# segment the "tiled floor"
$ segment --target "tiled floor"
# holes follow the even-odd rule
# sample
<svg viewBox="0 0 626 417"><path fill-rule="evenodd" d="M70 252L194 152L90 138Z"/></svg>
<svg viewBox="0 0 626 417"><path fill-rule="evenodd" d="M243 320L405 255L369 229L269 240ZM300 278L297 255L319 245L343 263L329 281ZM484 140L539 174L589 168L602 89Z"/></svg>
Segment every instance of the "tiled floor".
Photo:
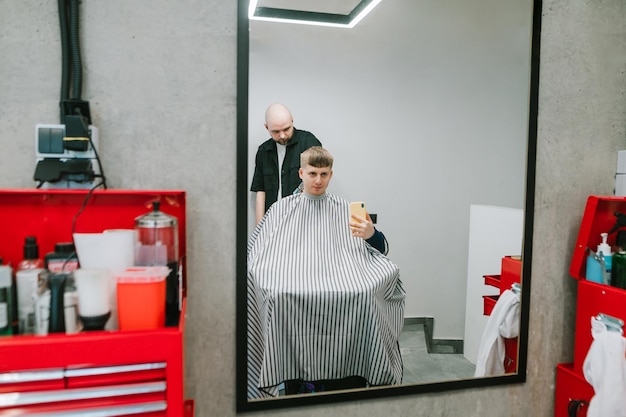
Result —
<svg viewBox="0 0 626 417"><path fill-rule="evenodd" d="M423 324L405 324L399 341L401 354L403 359L404 372L402 384L411 384L449 380L471 378L474 374L475 365L464 358L463 354L447 353L428 353L426 337ZM446 346L437 346L437 351L443 352L447 351ZM284 395L281 385L280 391L280 395ZM448 351L453 351L452 347Z"/></svg>
<svg viewBox="0 0 626 417"><path fill-rule="evenodd" d="M403 384L419 383L473 377L475 366L464 357L463 354L443 353L428 353L423 324L406 324L400 337L400 347L404 368Z"/></svg>

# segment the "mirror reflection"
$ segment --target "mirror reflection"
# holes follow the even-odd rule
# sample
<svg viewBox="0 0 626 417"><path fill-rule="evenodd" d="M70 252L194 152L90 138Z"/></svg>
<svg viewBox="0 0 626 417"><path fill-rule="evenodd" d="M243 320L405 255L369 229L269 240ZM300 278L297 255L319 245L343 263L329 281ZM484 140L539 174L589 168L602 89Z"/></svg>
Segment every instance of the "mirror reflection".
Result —
<svg viewBox="0 0 626 417"><path fill-rule="evenodd" d="M402 376L387 383L394 385L430 384L518 372L515 364L491 371L486 365L483 339L491 337L487 309L509 319L517 316L504 314L519 309L519 295L510 284L497 310L486 303L507 289L488 280L501 274L504 262L511 262L521 270L526 174L529 107L530 56L533 0L450 0L440 1L384 0L352 30L250 20L248 119L248 190L252 184L257 148L271 136L265 125L265 110L272 103L284 103L291 111L295 128L312 132L334 157L328 193L353 201L363 201L389 243L387 259L397 267L405 296L398 350L402 361ZM302 385L289 389L289 382L298 376L306 382L352 376L312 374L302 367L294 374L284 362L274 371L285 373L263 383L261 365L256 369L247 368L249 400L302 392ZM248 192L247 217L248 237L254 236L257 193ZM262 333L269 328L261 326L259 336L266 344L247 351L248 363L253 355L267 360L267 341L276 335ZM510 323L509 343L515 343L519 322ZM248 297L259 295L265 288L248 289ZM261 314L252 320L266 320L270 316ZM250 387L263 388L252 395ZM381 384L367 380L364 386Z"/></svg>

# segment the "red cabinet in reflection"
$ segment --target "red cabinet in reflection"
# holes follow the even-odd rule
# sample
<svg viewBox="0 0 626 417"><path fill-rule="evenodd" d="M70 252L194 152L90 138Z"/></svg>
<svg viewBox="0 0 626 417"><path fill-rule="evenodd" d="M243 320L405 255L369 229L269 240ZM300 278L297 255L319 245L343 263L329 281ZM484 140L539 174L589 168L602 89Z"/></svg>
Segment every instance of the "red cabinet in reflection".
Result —
<svg viewBox="0 0 626 417"><path fill-rule="evenodd" d="M512 288L513 284L520 284L521 280L522 264L522 259L518 256L506 256L502 258L500 275L483 275L485 285L493 286L499 289L499 295L483 295L484 315L490 315L499 297L503 292ZM514 338L504 338L505 352L505 361L504 365L505 373L517 372L518 342L518 337Z"/></svg>

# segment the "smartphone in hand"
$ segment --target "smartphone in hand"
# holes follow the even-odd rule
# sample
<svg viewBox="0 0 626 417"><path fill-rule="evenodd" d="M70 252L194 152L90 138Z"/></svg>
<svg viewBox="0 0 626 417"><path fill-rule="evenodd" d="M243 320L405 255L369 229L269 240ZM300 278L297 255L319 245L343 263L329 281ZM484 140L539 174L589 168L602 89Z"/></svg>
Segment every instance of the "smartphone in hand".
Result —
<svg viewBox="0 0 626 417"><path fill-rule="evenodd" d="M355 215L363 219L367 219L365 203L363 202L351 202L350 205L350 222L355 221L352 217L352 215Z"/></svg>

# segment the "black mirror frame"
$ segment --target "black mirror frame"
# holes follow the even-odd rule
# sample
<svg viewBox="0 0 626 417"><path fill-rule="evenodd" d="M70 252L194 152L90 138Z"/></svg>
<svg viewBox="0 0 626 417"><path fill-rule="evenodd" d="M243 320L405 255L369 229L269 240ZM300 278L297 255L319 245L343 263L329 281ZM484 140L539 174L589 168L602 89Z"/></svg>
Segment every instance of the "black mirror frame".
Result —
<svg viewBox="0 0 626 417"><path fill-rule="evenodd" d="M237 61L237 153L236 207L237 211L236 230L236 301L237 305L236 332L236 410L242 412L368 399L475 388L518 383L524 383L526 379L529 323L533 225L534 216L535 178L538 104L540 47L542 0L533 0L529 109L524 224L521 318L518 355L518 373L510 375L410 385L403 385L316 395L295 396L249 401L247 397L247 269L246 265L248 183L248 128L249 38L248 0L238 0Z"/></svg>

